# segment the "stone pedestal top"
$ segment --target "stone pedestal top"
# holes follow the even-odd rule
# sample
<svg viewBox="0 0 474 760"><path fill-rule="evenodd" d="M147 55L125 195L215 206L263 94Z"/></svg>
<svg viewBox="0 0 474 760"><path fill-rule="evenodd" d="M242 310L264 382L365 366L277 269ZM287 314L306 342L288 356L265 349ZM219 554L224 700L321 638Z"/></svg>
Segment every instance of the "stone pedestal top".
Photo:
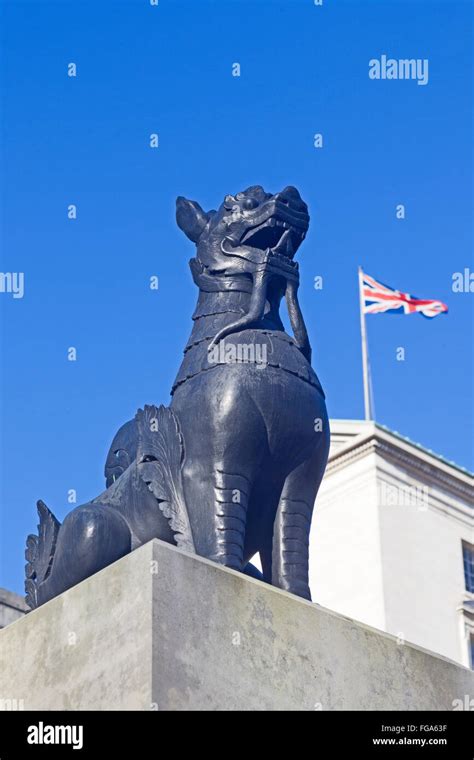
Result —
<svg viewBox="0 0 474 760"><path fill-rule="evenodd" d="M452 710L457 701L474 694L474 673L409 643L401 644L393 637L253 579L159 541L154 540L0 631L0 705L7 709L16 700L24 709L157 710L284 710Z"/></svg>

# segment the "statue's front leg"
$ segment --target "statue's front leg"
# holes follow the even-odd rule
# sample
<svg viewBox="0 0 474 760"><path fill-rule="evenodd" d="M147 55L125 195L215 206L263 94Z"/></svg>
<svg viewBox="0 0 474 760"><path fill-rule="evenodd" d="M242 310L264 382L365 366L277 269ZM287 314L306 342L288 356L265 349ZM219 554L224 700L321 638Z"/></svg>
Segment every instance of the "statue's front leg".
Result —
<svg viewBox="0 0 474 760"><path fill-rule="evenodd" d="M210 558L215 561L238 570L243 570L243 558L247 512L250 487L250 481L246 476L218 470L214 473L215 525L215 552Z"/></svg>
<svg viewBox="0 0 474 760"><path fill-rule="evenodd" d="M274 525L272 559L272 584L282 589L311 601L311 596L308 579L310 526L315 499L327 460L327 444L323 447L317 446L310 457L291 472L286 478L281 495Z"/></svg>
<svg viewBox="0 0 474 760"><path fill-rule="evenodd" d="M180 388L173 398L172 409L179 421L184 443L184 460L182 470L182 479L185 499L190 521L195 550L197 554L239 571L243 569L248 505L253 483L259 470L266 439L265 427L259 411L248 395L245 385L248 369L245 365L224 365L203 373ZM196 398L200 399L200 409L196 409Z"/></svg>
<svg viewBox="0 0 474 760"><path fill-rule="evenodd" d="M275 521L274 531L272 561L272 584L282 589L312 601L308 581L309 537L312 509L309 502L282 496Z"/></svg>
<svg viewBox="0 0 474 760"><path fill-rule="evenodd" d="M250 486L248 477L231 472L229 468L201 456L198 462L188 458L183 470L183 483L186 495L186 503L193 506L189 511L195 550L197 554L236 570L242 571L249 490Z"/></svg>

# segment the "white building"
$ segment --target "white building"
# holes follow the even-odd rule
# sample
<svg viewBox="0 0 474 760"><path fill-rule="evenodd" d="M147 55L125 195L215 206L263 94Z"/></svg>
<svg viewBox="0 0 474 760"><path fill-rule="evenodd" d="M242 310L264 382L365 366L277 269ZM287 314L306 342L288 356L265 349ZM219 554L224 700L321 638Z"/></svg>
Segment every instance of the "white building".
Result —
<svg viewBox="0 0 474 760"><path fill-rule="evenodd" d="M0 629L13 622L24 615L28 608L23 597L15 593L0 587Z"/></svg>
<svg viewBox="0 0 474 760"><path fill-rule="evenodd" d="M385 631L466 665L473 667L474 617L474 478L468 471L376 423L350 420L333 420L329 461L316 503L310 539L310 584L314 602Z"/></svg>

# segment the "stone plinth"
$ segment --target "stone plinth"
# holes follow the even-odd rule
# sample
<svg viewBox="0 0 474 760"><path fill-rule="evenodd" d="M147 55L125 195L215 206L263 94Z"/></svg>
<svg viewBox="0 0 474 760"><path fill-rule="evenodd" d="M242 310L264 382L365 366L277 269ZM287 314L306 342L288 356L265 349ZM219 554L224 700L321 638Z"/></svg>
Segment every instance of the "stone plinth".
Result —
<svg viewBox="0 0 474 760"><path fill-rule="evenodd" d="M232 710L236 709L359 710L452 710L453 701L474 693L474 673L410 644L399 645L395 638L245 576L155 540L0 631L0 705L16 700L27 709L115 709Z"/></svg>

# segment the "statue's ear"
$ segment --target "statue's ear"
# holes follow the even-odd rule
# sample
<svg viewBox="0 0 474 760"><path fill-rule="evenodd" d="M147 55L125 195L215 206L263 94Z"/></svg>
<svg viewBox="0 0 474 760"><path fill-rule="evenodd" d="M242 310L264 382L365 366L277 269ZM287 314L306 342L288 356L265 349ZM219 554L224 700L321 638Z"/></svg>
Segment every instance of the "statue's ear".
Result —
<svg viewBox="0 0 474 760"><path fill-rule="evenodd" d="M189 200L179 195L176 201L176 220L179 227L187 236L192 242L197 243L202 232L208 221L209 216L200 206L197 202Z"/></svg>

